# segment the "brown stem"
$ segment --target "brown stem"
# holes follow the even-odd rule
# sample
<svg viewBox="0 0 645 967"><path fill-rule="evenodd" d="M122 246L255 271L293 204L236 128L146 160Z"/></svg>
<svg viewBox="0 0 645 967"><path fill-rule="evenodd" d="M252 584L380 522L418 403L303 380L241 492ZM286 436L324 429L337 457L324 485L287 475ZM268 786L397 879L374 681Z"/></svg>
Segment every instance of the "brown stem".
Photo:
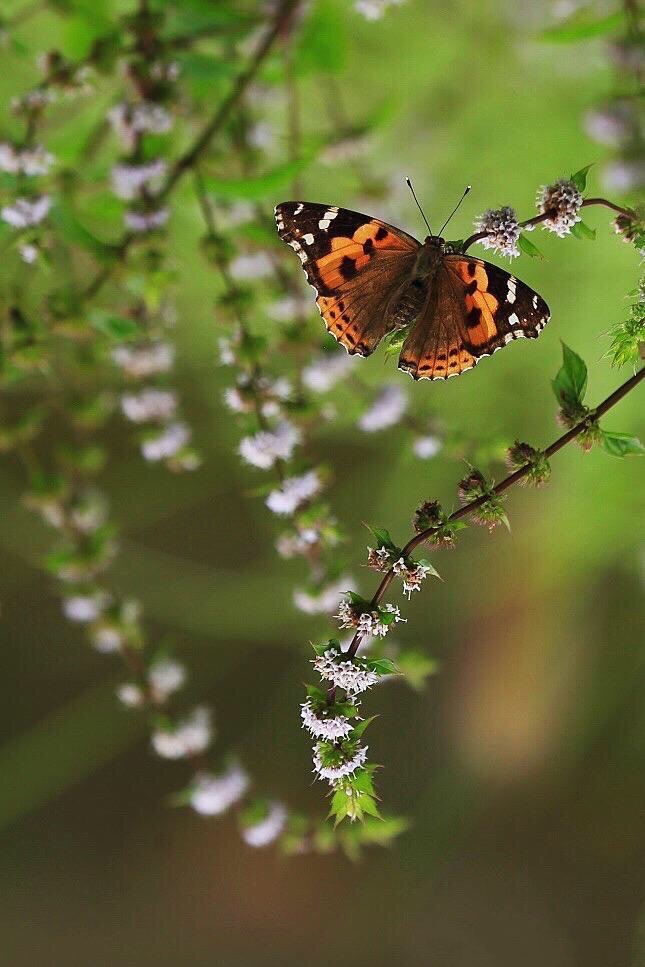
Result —
<svg viewBox="0 0 645 967"><path fill-rule="evenodd" d="M584 199L581 207L588 207L594 205L598 205L606 207L618 213L632 218L635 214L633 210L619 206L605 198L598 197ZM532 227L556 215L558 210L554 209L542 213L519 223L521 227ZM462 247L462 251L464 254L471 245L493 234L490 232L482 231L473 234L466 239Z"/></svg>
<svg viewBox="0 0 645 967"><path fill-rule="evenodd" d="M589 427L590 421L599 419L640 383L645 377L645 366L621 385L579 423L562 435L545 449L544 454L547 459L551 457ZM532 464L527 463L498 483L492 490L492 494L499 495L518 483L530 472ZM471 501L460 508L448 517L448 522L454 522L470 515L490 499L490 494L486 494ZM402 549L401 556L407 557L420 545L429 539L437 530L437 526L432 526L413 536ZM394 577L394 573L391 568L383 577L370 602L370 611L378 606ZM361 632L356 632L344 656L350 659L354 657L364 636ZM337 688L332 686L327 693L328 704L334 704Z"/></svg>

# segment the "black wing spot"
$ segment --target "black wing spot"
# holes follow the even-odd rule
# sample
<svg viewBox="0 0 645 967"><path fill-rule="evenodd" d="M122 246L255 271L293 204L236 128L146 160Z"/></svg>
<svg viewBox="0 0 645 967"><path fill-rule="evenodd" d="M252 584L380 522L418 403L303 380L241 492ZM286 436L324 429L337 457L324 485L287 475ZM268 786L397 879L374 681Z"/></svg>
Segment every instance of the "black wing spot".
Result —
<svg viewBox="0 0 645 967"><path fill-rule="evenodd" d="M458 355L459 351L458 347L453 347L449 349L449 356L452 357Z"/></svg>
<svg viewBox="0 0 645 967"><path fill-rule="evenodd" d="M384 240L388 236L388 232L383 226L379 226L375 235L376 242Z"/></svg>
<svg viewBox="0 0 645 967"><path fill-rule="evenodd" d="M473 307L468 313L466 319L467 326L470 328L475 328L480 324L481 318L481 310L477 307Z"/></svg>
<svg viewBox="0 0 645 967"><path fill-rule="evenodd" d="M341 262L339 271L344 280L348 281L354 278L357 274L356 261L348 256L344 256Z"/></svg>
<svg viewBox="0 0 645 967"><path fill-rule="evenodd" d="M331 310L330 313L330 317L333 319L337 318L336 317L336 312L333 310Z"/></svg>
<svg viewBox="0 0 645 967"><path fill-rule="evenodd" d="M345 322L349 322L350 320L350 316L347 314L343 314L342 317L342 321Z"/></svg>
<svg viewBox="0 0 645 967"><path fill-rule="evenodd" d="M368 238L363 245L363 251L365 255L372 255L374 251L374 242L372 238Z"/></svg>
<svg viewBox="0 0 645 967"><path fill-rule="evenodd" d="M477 292L477 282L478 281L474 280L473 281L469 283L466 289L467 294L472 295L476 290Z"/></svg>
<svg viewBox="0 0 645 967"><path fill-rule="evenodd" d="M445 353L444 353L437 354L437 358L436 356L437 361L445 361L446 359L446 355Z"/></svg>
<svg viewBox="0 0 645 967"><path fill-rule="evenodd" d="M467 267L468 269L469 274L473 277L475 276L476 272L477 264L474 262L469 262Z"/></svg>
<svg viewBox="0 0 645 967"><path fill-rule="evenodd" d="M339 309L341 313L345 311L345 304L343 301L339 301L338 306Z"/></svg>

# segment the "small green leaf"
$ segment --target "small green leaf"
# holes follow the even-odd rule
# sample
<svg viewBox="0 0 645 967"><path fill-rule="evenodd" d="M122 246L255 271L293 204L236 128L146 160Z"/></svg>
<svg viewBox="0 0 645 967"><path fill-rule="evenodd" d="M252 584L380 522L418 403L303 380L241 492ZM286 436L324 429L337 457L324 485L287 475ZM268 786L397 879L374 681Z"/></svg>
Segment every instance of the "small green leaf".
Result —
<svg viewBox="0 0 645 967"><path fill-rule="evenodd" d="M571 232L576 238L580 239L595 240L596 238L596 231L587 226L584 222L581 221L572 225Z"/></svg>
<svg viewBox="0 0 645 967"><path fill-rule="evenodd" d="M116 315L100 309L93 309L89 315L90 322L93 328L117 342L122 342L134 339L141 336L141 330L136 321L130 318Z"/></svg>
<svg viewBox="0 0 645 967"><path fill-rule="evenodd" d="M396 547L388 530L381 528L375 528L370 525L367 525L375 539L377 548L382 547L389 549Z"/></svg>
<svg viewBox="0 0 645 967"><path fill-rule="evenodd" d="M367 659L367 665L369 669L379 675L399 674L398 669L394 662L387 658L373 658L371 659Z"/></svg>
<svg viewBox="0 0 645 967"><path fill-rule="evenodd" d="M645 447L637 437L629 434L611 431L602 430L602 445L604 450L610 455L618 457L624 457L628 455L642 455L645 451Z"/></svg>
<svg viewBox="0 0 645 967"><path fill-rule="evenodd" d="M592 164L591 164L584 167L570 176L570 179L581 193L585 191L586 188L587 176Z"/></svg>
<svg viewBox="0 0 645 967"><path fill-rule="evenodd" d="M587 387L587 367L583 360L563 342L562 346L563 352L563 364L552 384L555 395L559 402L576 403L582 403Z"/></svg>
<svg viewBox="0 0 645 967"><path fill-rule="evenodd" d="M622 10L613 13L602 17L595 16L583 8L577 10L569 17L543 32L541 36L543 40L555 43L568 43L606 35L613 32L623 24L624 14Z"/></svg>
<svg viewBox="0 0 645 967"><path fill-rule="evenodd" d="M519 247L522 252L530 257L544 259L544 257L538 248L528 237L526 233L522 232L519 237Z"/></svg>

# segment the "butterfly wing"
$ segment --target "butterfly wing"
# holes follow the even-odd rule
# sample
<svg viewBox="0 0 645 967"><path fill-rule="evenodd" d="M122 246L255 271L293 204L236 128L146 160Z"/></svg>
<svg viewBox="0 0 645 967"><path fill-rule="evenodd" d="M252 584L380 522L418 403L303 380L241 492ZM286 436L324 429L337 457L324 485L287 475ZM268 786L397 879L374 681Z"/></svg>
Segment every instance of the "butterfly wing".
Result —
<svg viewBox="0 0 645 967"><path fill-rule="evenodd" d="M298 253L309 282L317 293L316 302L328 330L352 354L369 355L375 350L381 340L393 327L387 320L387 305L404 283L413 267L420 243L411 236L375 218L342 208L305 202L286 202L276 206L275 213L279 236Z"/></svg>
<svg viewBox="0 0 645 967"><path fill-rule="evenodd" d="M537 338L549 319L549 308L541 297L518 279L498 267L479 259L447 254L442 260L424 310L414 324L402 348L398 366L415 378L445 379L473 368L481 357L488 356L517 338Z"/></svg>

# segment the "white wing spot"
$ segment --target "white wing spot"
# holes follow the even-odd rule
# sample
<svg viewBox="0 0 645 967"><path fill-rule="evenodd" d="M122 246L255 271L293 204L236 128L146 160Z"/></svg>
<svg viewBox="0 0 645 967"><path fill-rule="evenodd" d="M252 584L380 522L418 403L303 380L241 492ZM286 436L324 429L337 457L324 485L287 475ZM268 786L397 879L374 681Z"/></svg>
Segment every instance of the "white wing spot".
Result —
<svg viewBox="0 0 645 967"><path fill-rule="evenodd" d="M519 318L516 313L513 313L509 315L508 320L509 325L513 326L519 323Z"/></svg>
<svg viewBox="0 0 645 967"><path fill-rule="evenodd" d="M516 300L516 279L511 276L508 281L507 301L512 305Z"/></svg>
<svg viewBox="0 0 645 967"><path fill-rule="evenodd" d="M319 221L318 225L319 229L324 230L326 231L329 227L330 223L330 219L326 218L324 218Z"/></svg>
<svg viewBox="0 0 645 967"><path fill-rule="evenodd" d="M303 211L304 207L303 203L299 203L293 214L296 216L298 215Z"/></svg>
<svg viewBox="0 0 645 967"><path fill-rule="evenodd" d="M538 302L538 298L537 294L534 294L533 297L532 302L533 308L537 308Z"/></svg>
<svg viewBox="0 0 645 967"><path fill-rule="evenodd" d="M302 241L306 244L311 246L314 242L314 236L312 233L308 233L302 236Z"/></svg>

